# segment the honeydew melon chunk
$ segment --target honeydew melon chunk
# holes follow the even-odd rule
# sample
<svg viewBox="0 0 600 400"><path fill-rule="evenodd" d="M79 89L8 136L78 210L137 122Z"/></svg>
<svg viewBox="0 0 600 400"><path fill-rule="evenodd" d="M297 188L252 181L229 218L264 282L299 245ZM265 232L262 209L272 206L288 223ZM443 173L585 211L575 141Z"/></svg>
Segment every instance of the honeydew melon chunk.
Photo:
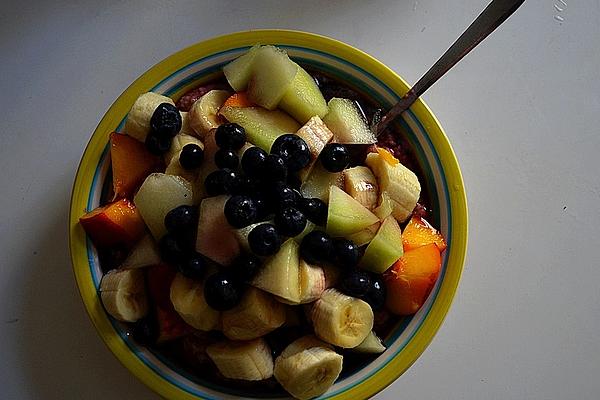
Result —
<svg viewBox="0 0 600 400"><path fill-rule="evenodd" d="M326 230L331 236L338 237L344 237L360 231L380 221L374 214L344 191L336 186L332 186L330 189L327 221Z"/></svg>
<svg viewBox="0 0 600 400"><path fill-rule="evenodd" d="M292 83L297 73L299 67L290 60L286 52L273 46L262 46L256 52L252 65L250 79L248 83L247 93L252 102L270 110L274 110Z"/></svg>
<svg viewBox="0 0 600 400"><path fill-rule="evenodd" d="M347 239L352 241L358 246L362 246L367 244L371 242L375 236L379 228L380 224L379 222L366 228L358 232L353 234L346 237Z"/></svg>
<svg viewBox="0 0 600 400"><path fill-rule="evenodd" d="M395 218L391 215L384 220L375 236L366 249L364 254L359 263L359 267L377 273L383 273L403 255L403 250L401 230Z"/></svg>
<svg viewBox="0 0 600 400"><path fill-rule="evenodd" d="M323 120L327 126L334 134L334 141L345 144L371 144L376 143L377 139L373 133L369 128L364 118L354 103L350 99L336 98L332 98L328 104L329 110L328 114L323 117Z"/></svg>
<svg viewBox="0 0 600 400"><path fill-rule="evenodd" d="M287 90L281 99L278 107L286 111L297 120L303 124L310 120L314 116L324 117L329 111L327 103L315 81L302 67L298 66L298 70L291 85Z"/></svg>
<svg viewBox="0 0 600 400"><path fill-rule="evenodd" d="M274 141L280 136L286 133L296 132L300 127L299 123L282 111L276 110L271 111L260 107L247 107L243 108L237 107L226 106L221 108L220 114L230 122L237 123L245 129L248 141L268 152L269 152Z"/></svg>
<svg viewBox="0 0 600 400"><path fill-rule="evenodd" d="M266 260L262 268L253 280L251 284L256 287L277 296L282 299L296 304L300 302L299 257L299 245L294 239L288 239L281 247L277 253Z"/></svg>
<svg viewBox="0 0 600 400"><path fill-rule="evenodd" d="M331 173L328 171L317 161L314 167L310 172L301 186L301 194L306 198L318 198L325 202L329 201L330 186L343 187L344 183L344 178L342 172L335 173Z"/></svg>
<svg viewBox="0 0 600 400"><path fill-rule="evenodd" d="M244 54L223 67L223 72L228 82L233 89L238 92L246 89L252 73L252 68L254 59L260 46L256 45L251 48Z"/></svg>
<svg viewBox="0 0 600 400"><path fill-rule="evenodd" d="M367 336L363 342L356 347L350 349L354 352L364 353L379 354L385 352L386 348L381 339L372 331Z"/></svg>

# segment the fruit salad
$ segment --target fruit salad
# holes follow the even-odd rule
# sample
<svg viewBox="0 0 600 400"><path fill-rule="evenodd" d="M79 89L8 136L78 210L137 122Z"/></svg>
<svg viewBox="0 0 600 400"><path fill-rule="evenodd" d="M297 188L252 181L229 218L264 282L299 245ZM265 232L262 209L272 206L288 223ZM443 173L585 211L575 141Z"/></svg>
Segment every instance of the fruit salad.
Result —
<svg viewBox="0 0 600 400"><path fill-rule="evenodd" d="M309 399L325 393L341 375L352 373L386 350L384 337L402 317L416 313L425 302L438 277L446 244L440 232L427 221L426 200L418 176L419 172L400 132L390 130L377 139L370 127L375 112L372 104L346 85L295 63L285 51L271 45L256 46L223 67L223 78L195 88L177 100L152 92L141 94L129 111L123 131L110 134L112 182L99 207L83 215L79 222L98 251L104 273L98 293L106 312L125 325L136 342L162 354L200 379L245 389L252 395L288 393L297 399Z"/></svg>

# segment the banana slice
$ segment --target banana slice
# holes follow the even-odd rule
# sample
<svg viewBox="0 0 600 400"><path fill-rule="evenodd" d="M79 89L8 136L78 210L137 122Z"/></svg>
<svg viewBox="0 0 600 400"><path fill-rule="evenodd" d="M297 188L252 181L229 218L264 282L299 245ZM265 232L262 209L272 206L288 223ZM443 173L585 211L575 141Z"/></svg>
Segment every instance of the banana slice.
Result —
<svg viewBox="0 0 600 400"><path fill-rule="evenodd" d="M228 340L211 345L207 347L206 352L223 376L227 378L254 381L267 379L273 376L273 361L270 349L264 339L260 338L249 341L232 341Z"/></svg>
<svg viewBox="0 0 600 400"><path fill-rule="evenodd" d="M380 189L388 193L392 206L392 213L399 222L405 221L411 214L420 196L421 187L417 177L414 173L403 165L388 151L379 147L376 153L369 153L366 159L366 163L371 169L377 178Z"/></svg>
<svg viewBox="0 0 600 400"><path fill-rule="evenodd" d="M302 259L300 259L299 268L300 298L300 304L309 303L319 299L326 287L326 277L323 268L308 263Z"/></svg>
<svg viewBox="0 0 600 400"><path fill-rule="evenodd" d="M223 333L230 339L235 340L248 340L258 338L267 334L284 324L286 320L286 306L276 300L270 295L254 287L249 287L244 295L243 299L237 306L230 310L223 312L221 317Z"/></svg>
<svg viewBox="0 0 600 400"><path fill-rule="evenodd" d="M125 260L120 267L122 269L133 269L156 265L161 263L161 259L157 245L153 238L150 234L146 234L143 238L138 241Z"/></svg>
<svg viewBox="0 0 600 400"><path fill-rule="evenodd" d="M101 300L107 312L113 317L118 320L128 322L134 322L146 315L148 311L148 304L146 295L144 275L143 271L139 269L129 269L125 270L113 270L104 275L101 281L100 288Z"/></svg>
<svg viewBox="0 0 600 400"><path fill-rule="evenodd" d="M377 181L371 170L368 167L360 166L359 166L343 170L344 178L345 191L365 207L372 211L377 205L379 191Z"/></svg>
<svg viewBox="0 0 600 400"><path fill-rule="evenodd" d="M295 133L306 142L310 151L311 156L311 160L308 165L299 171L299 177L302 182L305 181L313 167L320 153L328 142L333 138L333 134L324 123L319 116L314 116L303 126Z"/></svg>
<svg viewBox="0 0 600 400"><path fill-rule="evenodd" d="M195 133L191 126L189 122L189 113L180 111L180 113L182 121L182 125L179 133L184 135L195 136Z"/></svg>
<svg viewBox="0 0 600 400"><path fill-rule="evenodd" d="M194 134L183 133L183 127L182 131L173 138L170 149L164 156L164 160L167 165L176 157L178 159L181 151L185 145L190 144L196 144L204 150L204 146L203 142L196 137L191 135Z"/></svg>
<svg viewBox="0 0 600 400"><path fill-rule="evenodd" d="M179 273L177 273L171 284L170 291L170 298L174 308L184 321L191 326L199 330L208 331L215 329L218 325L220 316L220 312L213 309L206 303L203 290L203 282L199 282L188 278Z"/></svg>
<svg viewBox="0 0 600 400"><path fill-rule="evenodd" d="M175 105L171 98L152 92L148 92L141 95L137 98L128 114L123 131L130 136L142 142L144 142L150 130L150 121L152 116L159 104L166 103Z"/></svg>
<svg viewBox="0 0 600 400"><path fill-rule="evenodd" d="M311 315L316 335L321 339L334 345L344 348L352 348L358 346L367 336L373 327L374 315L372 310L368 303L353 297L348 296L341 293L335 289L327 289L323 293L320 299L315 302Z"/></svg>
<svg viewBox="0 0 600 400"><path fill-rule="evenodd" d="M225 101L231 94L230 92L223 90L211 90L195 102L192 106L188 114L189 124L196 134L202 139L207 135L210 130L216 128L222 123L218 114L219 109Z"/></svg>
<svg viewBox="0 0 600 400"><path fill-rule="evenodd" d="M385 352L386 348L381 339L372 331L367 336L363 342L356 347L351 350L355 352L366 353L379 354Z"/></svg>
<svg viewBox="0 0 600 400"><path fill-rule="evenodd" d="M301 338L291 343L275 361L274 374L277 381L294 397L301 400L307 400L325 393L333 384L341 372L343 364L343 357L335 352L331 346L310 335Z"/></svg>

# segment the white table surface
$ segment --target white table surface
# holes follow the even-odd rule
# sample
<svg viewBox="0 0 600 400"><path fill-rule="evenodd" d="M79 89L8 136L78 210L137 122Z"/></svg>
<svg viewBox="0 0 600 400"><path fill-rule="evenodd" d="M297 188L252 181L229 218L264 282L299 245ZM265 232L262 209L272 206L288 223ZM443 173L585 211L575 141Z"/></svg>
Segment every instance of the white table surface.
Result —
<svg viewBox="0 0 600 400"><path fill-rule="evenodd" d="M419 360L376 399L598 399L600 395L600 242L600 134L600 0L568 0L560 13L552 0L530 1L424 96L446 130L459 159L468 192L470 219L469 253L457 296L442 328ZM0 15L0 189L0 398L9 399L158 399L117 361L100 340L84 310L72 275L67 243L67 214L71 186L79 159L93 129L114 99L142 72L176 50L218 34L253 28L278 27L305 30L332 36L367 51L414 83L484 7L487 1L384 0L162 1L4 1Z"/></svg>

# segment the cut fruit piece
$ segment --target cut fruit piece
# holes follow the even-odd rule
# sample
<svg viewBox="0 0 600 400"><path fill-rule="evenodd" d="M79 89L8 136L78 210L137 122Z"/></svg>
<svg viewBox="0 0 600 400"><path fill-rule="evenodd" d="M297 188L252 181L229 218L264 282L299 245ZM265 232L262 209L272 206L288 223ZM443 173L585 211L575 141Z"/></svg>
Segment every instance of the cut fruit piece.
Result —
<svg viewBox="0 0 600 400"><path fill-rule="evenodd" d="M378 354L383 353L386 349L386 348L381 339L372 331L371 331L364 341L356 347L351 350L353 351L363 353L367 353Z"/></svg>
<svg viewBox="0 0 600 400"><path fill-rule="evenodd" d="M253 107L257 105L250 100L246 92L237 92L232 95L223 103L222 107L226 107L226 106L242 108L247 107Z"/></svg>
<svg viewBox="0 0 600 400"><path fill-rule="evenodd" d="M224 206L229 196L218 196L204 199L200 204L196 249L200 253L222 265L230 265L240 252L240 246L233 230L228 223L224 214Z"/></svg>
<svg viewBox="0 0 600 400"><path fill-rule="evenodd" d="M203 331L209 331L215 329L219 324L220 312L210 307L207 303L204 296L204 283L200 281L196 281L186 277L179 273L177 273L170 286L170 299L174 308L185 322L194 328Z"/></svg>
<svg viewBox="0 0 600 400"><path fill-rule="evenodd" d="M286 133L295 132L301 127L293 118L281 111L277 110L270 111L260 107L249 107L243 108L227 106L221 108L220 113L230 122L237 123L245 129L248 141L268 152L269 152L274 141L280 136Z"/></svg>
<svg viewBox="0 0 600 400"><path fill-rule="evenodd" d="M311 318L315 330L315 334L321 339L331 344L344 348L352 348L361 344L373 328L374 316L373 312L369 304L359 299L345 295L334 289L326 289L318 300L314 304L311 311Z"/></svg>
<svg viewBox="0 0 600 400"><path fill-rule="evenodd" d="M131 198L139 186L150 173L159 171L162 166L162 162L160 158L150 153L146 148L144 144L133 138L127 135L114 132L110 136L110 150L113 180L113 186L115 198Z"/></svg>
<svg viewBox="0 0 600 400"><path fill-rule="evenodd" d="M99 247L106 247L118 245L131 246L143 236L145 228L144 223L139 211L133 203L126 199L122 199L98 208L86 214L79 219L81 225L94 244Z"/></svg>
<svg viewBox="0 0 600 400"><path fill-rule="evenodd" d="M327 203L329 200L330 187L335 186L342 189L344 185L343 175L341 172L333 173L328 172L320 163L316 163L302 185L300 190L304 198L317 198Z"/></svg>
<svg viewBox="0 0 600 400"><path fill-rule="evenodd" d="M189 117L189 113L188 112L180 111L180 112L182 123L180 131L177 135L195 136L195 133L193 129L190 125Z"/></svg>
<svg viewBox="0 0 600 400"><path fill-rule="evenodd" d="M339 279L341 275L341 272L339 268L331 265L323 265L322 268L324 272L325 278L325 285L326 289L328 289L337 286Z"/></svg>
<svg viewBox="0 0 600 400"><path fill-rule="evenodd" d="M281 245L279 252L267 259L262 268L254 279L251 284L265 291L273 294L283 299L296 304L300 303L299 262L299 244L291 238Z"/></svg>
<svg viewBox="0 0 600 400"><path fill-rule="evenodd" d="M300 277L299 275L300 293L300 304L310 303L320 298L321 295L326 288L326 279L324 270L319 266L312 265L300 258L299 265L299 269Z"/></svg>
<svg viewBox="0 0 600 400"><path fill-rule="evenodd" d="M383 273L402 256L403 252L401 230L396 220L393 216L388 216L381 225L376 235L369 244L366 249L364 254L359 263L360 267L376 273Z"/></svg>
<svg viewBox="0 0 600 400"><path fill-rule="evenodd" d="M298 66L297 72L291 84L279 102L279 107L287 112L300 122L305 123L315 116L324 117L329 111L327 104L320 90L315 81L302 67Z"/></svg>
<svg viewBox="0 0 600 400"><path fill-rule="evenodd" d="M304 229L300 234L296 235L293 239L297 241L299 243L301 243L302 239L309 233L313 231L316 227L316 225L312 222L308 220L307 219L306 225Z"/></svg>
<svg viewBox="0 0 600 400"><path fill-rule="evenodd" d="M236 91L241 91L246 89L252 73L252 68L254 59L260 46L257 45L251 48L244 54L223 67L223 72L230 86Z"/></svg>
<svg viewBox="0 0 600 400"><path fill-rule="evenodd" d="M373 133L369 128L364 118L357 107L354 102L348 99L337 98L333 98L328 102L329 112L323 119L325 123L334 134L336 142L346 144L371 144L376 143L377 139Z"/></svg>
<svg viewBox="0 0 600 400"><path fill-rule="evenodd" d="M391 199L388 193L384 191L380 191L378 205L373 211L376 216L382 221L386 218L393 213L394 203Z"/></svg>
<svg viewBox="0 0 600 400"><path fill-rule="evenodd" d="M143 143L145 142L146 137L150 131L150 123L152 115L158 106L163 103L167 103L172 105L176 105L171 98L152 92L149 92L142 94L137 98L128 114L123 131L130 136Z"/></svg>
<svg viewBox="0 0 600 400"><path fill-rule="evenodd" d="M365 207L371 211L377 206L378 195L379 191L377 181L371 170L367 167L363 166L357 166L343 171L344 177L345 191L352 197Z"/></svg>
<svg viewBox="0 0 600 400"><path fill-rule="evenodd" d="M214 161L215 157L214 157L219 148L216 143L215 134L217 129L212 129L204 138L204 155L202 164L193 188L195 200L198 203L207 196L205 186L205 181L207 176L218 169Z"/></svg>
<svg viewBox="0 0 600 400"><path fill-rule="evenodd" d="M288 345L279 357L275 360L274 375L278 382L294 397L301 400L307 400L319 396L327 391L333 384L341 372L343 364L343 357L335 352L331 346L311 335L300 338Z"/></svg>
<svg viewBox="0 0 600 400"><path fill-rule="evenodd" d="M231 94L230 92L223 90L211 90L195 102L192 106L188 114L189 124L197 135L202 139L213 129L217 128L222 122L222 121L218 113L223 104Z"/></svg>
<svg viewBox="0 0 600 400"><path fill-rule="evenodd" d="M326 230L331 236L338 237L343 237L360 231L380 221L375 215L353 198L341 189L333 185L330 189L328 213Z"/></svg>
<svg viewBox="0 0 600 400"><path fill-rule="evenodd" d="M366 163L371 169L377 178L378 183L381 191L387 192L393 205L393 216L401 223L411 216L413 210L419 198L421 189L420 184L416 175L402 164L388 151L379 147L376 153L369 153L366 159Z"/></svg>
<svg viewBox="0 0 600 400"><path fill-rule="evenodd" d="M410 315L416 313L425 302L439 275L441 267L441 258L439 249L435 243L431 243L408 251L395 263L393 267L384 274L384 280L387 292L386 301L386 306L388 310L397 315Z"/></svg>
<svg viewBox="0 0 600 400"><path fill-rule="evenodd" d="M204 146L203 142L196 137L191 135L187 134L180 133L175 136L171 142L171 146L168 152L164 156L165 165L169 165L175 157L179 158L179 155L184 146L188 144L195 144L204 150Z"/></svg>
<svg viewBox="0 0 600 400"><path fill-rule="evenodd" d="M233 379L255 381L269 379L273 374L273 362L271 350L264 339L259 338L249 341L233 341L229 340L213 344L207 347L206 351L208 355L214 363L221 374L227 378Z"/></svg>
<svg viewBox="0 0 600 400"><path fill-rule="evenodd" d="M253 61L252 70L248 84L247 91L251 101L267 109L271 110L275 109L283 96L291 85L298 70L298 66L290 60L286 52L273 46L261 46L257 51Z"/></svg>
<svg viewBox="0 0 600 400"><path fill-rule="evenodd" d="M161 264L161 258L156 243L150 234L147 234L138 241L129 254L125 261L121 264L120 268L125 269L134 269Z"/></svg>
<svg viewBox="0 0 600 400"><path fill-rule="evenodd" d="M308 146L310 151L311 159L308 165L299 171L299 177L302 182L304 182L312 170L317 160L319 155L327 143L333 138L333 134L318 116L310 118L297 132L297 135L305 141Z"/></svg>
<svg viewBox="0 0 600 400"><path fill-rule="evenodd" d="M434 243L437 245L440 251L444 251L447 246L445 241L441 233L431 226L427 221L422 218L417 216L413 216L407 225L402 235L402 240L405 252L427 244Z"/></svg>
<svg viewBox="0 0 600 400"><path fill-rule="evenodd" d="M143 270L112 270L103 276L100 285L100 294L102 302L107 312L115 319L126 322L134 322L146 315L148 311L148 304L146 294Z"/></svg>
<svg viewBox="0 0 600 400"><path fill-rule="evenodd" d="M147 177L134 198L134 202L138 208L143 219L157 241L166 233L164 222L165 215L171 210L181 205L193 205L193 199L192 185L182 177L158 173L153 173Z"/></svg>
<svg viewBox="0 0 600 400"><path fill-rule="evenodd" d="M181 166L179 160L179 156L175 156L170 162L167 166L164 172L165 174L174 176L178 176L182 178L191 183L196 181L199 174L199 170L187 170ZM193 194L195 194L194 191L195 188L192 187ZM197 196L193 196L195 200Z"/></svg>
<svg viewBox="0 0 600 400"><path fill-rule="evenodd" d="M345 238L352 241L358 246L363 246L371 242L376 235L378 230L380 226L380 222L378 222L356 233L350 235Z"/></svg>
<svg viewBox="0 0 600 400"><path fill-rule="evenodd" d="M229 339L236 340L249 340L261 337L271 332L284 324L286 320L286 306L273 298L273 296L253 287L249 287L241 301L237 306L230 310L223 312L222 317L222 328L223 332Z"/></svg>

